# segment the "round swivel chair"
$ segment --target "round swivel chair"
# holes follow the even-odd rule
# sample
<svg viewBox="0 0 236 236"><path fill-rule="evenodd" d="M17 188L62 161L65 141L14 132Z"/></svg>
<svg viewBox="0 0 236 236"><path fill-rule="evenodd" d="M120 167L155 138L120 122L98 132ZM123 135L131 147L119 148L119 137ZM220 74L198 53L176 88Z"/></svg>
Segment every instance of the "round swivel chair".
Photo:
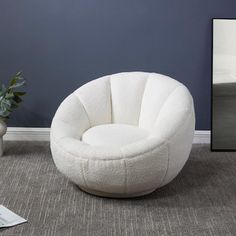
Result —
<svg viewBox="0 0 236 236"><path fill-rule="evenodd" d="M53 119L51 129L51 149L54 161L59 171L85 191L92 194L108 197L133 197L140 196L150 193L174 179L183 167L189 155L193 139L195 124L195 118L193 100L187 88L179 82L161 74L140 72L125 72L116 74L105 76L87 83L68 96L60 105Z"/></svg>

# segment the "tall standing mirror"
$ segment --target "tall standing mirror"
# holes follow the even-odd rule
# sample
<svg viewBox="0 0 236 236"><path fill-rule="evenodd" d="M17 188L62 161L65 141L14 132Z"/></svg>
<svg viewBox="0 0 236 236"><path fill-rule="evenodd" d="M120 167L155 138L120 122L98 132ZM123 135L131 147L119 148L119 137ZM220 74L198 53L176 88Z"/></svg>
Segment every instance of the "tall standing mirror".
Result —
<svg viewBox="0 0 236 236"><path fill-rule="evenodd" d="M212 83L212 141L211 139L212 150L221 150L236 151L236 19L213 19L213 60Z"/></svg>

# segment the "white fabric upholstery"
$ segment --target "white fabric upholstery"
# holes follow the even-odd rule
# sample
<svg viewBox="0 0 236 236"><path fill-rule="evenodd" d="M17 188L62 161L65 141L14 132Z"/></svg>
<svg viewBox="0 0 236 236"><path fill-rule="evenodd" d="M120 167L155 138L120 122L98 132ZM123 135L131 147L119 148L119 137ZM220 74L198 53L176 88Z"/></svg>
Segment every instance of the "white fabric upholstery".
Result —
<svg viewBox="0 0 236 236"><path fill-rule="evenodd" d="M101 124L110 123L111 121L111 108L110 87L110 81L109 76L105 76L105 77L93 81L93 82L86 84L86 86L83 86L76 90L74 93L78 99L79 100L81 101L88 116L89 122L90 120L90 125L93 126Z"/></svg>
<svg viewBox="0 0 236 236"><path fill-rule="evenodd" d="M193 100L187 88L180 83L166 76L154 73L136 72L127 72L103 77L86 84L67 97L59 107L52 121L51 134L51 147L53 158L58 169L72 181L79 185L81 189L94 194L111 197L130 197L144 195L170 182L180 171L188 158L191 148L195 125L195 118Z"/></svg>
<svg viewBox="0 0 236 236"><path fill-rule="evenodd" d="M138 72L131 73L123 73L121 77L119 73L111 76L111 83L112 115L112 123L121 123L125 124L138 125L140 112L141 108L142 98L147 78L149 75L144 73Z"/></svg>
<svg viewBox="0 0 236 236"><path fill-rule="evenodd" d="M142 139L146 138L149 134L149 132L136 126L134 126L123 124L105 124L107 125L102 125L93 127L87 130L82 136L82 141L90 145L104 147L122 147L127 145L141 140Z"/></svg>

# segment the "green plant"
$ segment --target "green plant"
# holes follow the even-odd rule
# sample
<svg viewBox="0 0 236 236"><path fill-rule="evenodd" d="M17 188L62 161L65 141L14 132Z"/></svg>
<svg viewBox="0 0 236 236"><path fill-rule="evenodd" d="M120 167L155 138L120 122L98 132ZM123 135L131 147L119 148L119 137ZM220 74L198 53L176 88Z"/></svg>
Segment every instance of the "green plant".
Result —
<svg viewBox="0 0 236 236"><path fill-rule="evenodd" d="M4 120L9 118L10 115L13 109L18 107L19 103L22 102L21 96L25 95L25 92L18 91L18 89L24 85L25 85L25 80L21 72L19 72L14 75L9 84L7 87L3 84L0 84L0 119Z"/></svg>

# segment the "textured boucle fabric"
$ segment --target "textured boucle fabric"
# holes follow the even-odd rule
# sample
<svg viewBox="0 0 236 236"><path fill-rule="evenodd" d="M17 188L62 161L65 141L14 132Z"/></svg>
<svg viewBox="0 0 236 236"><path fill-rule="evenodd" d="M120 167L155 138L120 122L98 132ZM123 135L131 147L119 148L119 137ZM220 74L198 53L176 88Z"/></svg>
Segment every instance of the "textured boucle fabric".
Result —
<svg viewBox="0 0 236 236"><path fill-rule="evenodd" d="M179 82L169 77L160 74L141 72L125 72L106 76L92 81L79 88L66 98L59 107L52 122L51 137L51 148L55 164L62 173L88 192L109 197L131 197L144 195L168 183L177 176L188 158L191 149L195 125L195 118L193 100L187 88Z"/></svg>
<svg viewBox="0 0 236 236"><path fill-rule="evenodd" d="M108 124L104 125L101 125L93 127L84 132L81 139L84 142L90 145L96 146L109 147L122 147L141 140L145 138L149 135L149 132L136 126L124 124Z"/></svg>

